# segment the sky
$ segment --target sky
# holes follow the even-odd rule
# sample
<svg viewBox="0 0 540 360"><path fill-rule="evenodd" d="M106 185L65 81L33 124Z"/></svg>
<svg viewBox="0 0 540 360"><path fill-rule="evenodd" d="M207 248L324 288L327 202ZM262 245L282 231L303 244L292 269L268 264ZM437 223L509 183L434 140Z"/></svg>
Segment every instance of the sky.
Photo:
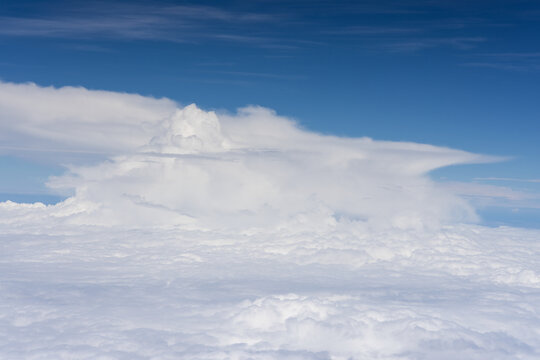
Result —
<svg viewBox="0 0 540 360"><path fill-rule="evenodd" d="M539 89L540 52L536 35L539 30L540 7L536 1L419 1L292 1L148 2L4 1L0 4L0 79L5 82L22 83L32 82L42 86L80 86L90 89L135 93L147 96L166 97L185 105L195 103L204 109L230 112L247 105L265 106L293 119L307 129L326 134L432 144L503 157L508 160L486 165L450 167L433 172L432 176L443 181L459 181L518 190L531 199L532 205L514 204L487 208L476 201L488 220L497 226L501 212L512 224L517 210L533 214L533 221L527 221L528 226L535 226L539 209L540 149L538 145L540 106L537 100ZM61 163L4 146L1 150L0 169L5 174L0 182L1 198L54 200L42 180L64 171Z"/></svg>
<svg viewBox="0 0 540 360"><path fill-rule="evenodd" d="M538 45L540 6L534 1L356 1L86 2L54 1L2 1L0 14L0 358L13 359L396 360L447 359L531 360L540 358L540 177L538 137L540 51Z"/></svg>

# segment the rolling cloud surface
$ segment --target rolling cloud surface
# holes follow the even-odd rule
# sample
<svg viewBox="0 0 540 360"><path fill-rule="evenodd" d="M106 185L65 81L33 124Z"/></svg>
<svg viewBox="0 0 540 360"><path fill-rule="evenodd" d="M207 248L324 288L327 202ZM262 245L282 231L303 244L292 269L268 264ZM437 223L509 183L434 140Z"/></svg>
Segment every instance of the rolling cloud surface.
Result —
<svg viewBox="0 0 540 360"><path fill-rule="evenodd" d="M430 171L444 166L491 161L496 158L424 144L378 141L368 138L343 138L314 133L264 107L249 106L233 114L216 114L191 105L183 107L170 100L79 88L46 88L31 84L0 83L0 138L5 152L38 150L59 162L71 159L65 174L49 179L49 187L71 196L56 205L0 203L1 279L0 318L0 355L8 358L207 359L534 359L540 355L540 280L538 231L512 228L489 228L473 224L477 219L474 208L452 191L429 178ZM97 154L93 161L75 154Z"/></svg>

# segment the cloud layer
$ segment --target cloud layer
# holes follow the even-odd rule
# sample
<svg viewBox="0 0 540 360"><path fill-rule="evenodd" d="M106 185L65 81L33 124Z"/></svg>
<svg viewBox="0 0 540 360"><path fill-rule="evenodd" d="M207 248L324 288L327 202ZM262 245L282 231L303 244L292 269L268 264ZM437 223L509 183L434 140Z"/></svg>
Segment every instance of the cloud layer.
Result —
<svg viewBox="0 0 540 360"><path fill-rule="evenodd" d="M177 229L129 230L76 226L65 227L48 218L50 227L41 226L18 228L6 223L0 225L2 249L0 263L2 294L0 301L0 355L12 359L66 358L157 359L454 359L536 359L540 351L538 305L540 301L540 284L538 231L470 226L454 226L435 231L416 232L397 230L375 232L358 223L340 225L329 231L311 228L292 234L286 229L272 232L248 234L214 231L184 231Z"/></svg>
<svg viewBox="0 0 540 360"><path fill-rule="evenodd" d="M19 85L2 83L0 89L4 140L9 146L25 148L30 144L39 144L41 150L90 151L110 156L110 160L94 165L71 166L69 173L51 180L49 185L59 191L73 191L74 195L69 201L42 210L64 218L71 223L110 225L190 225L200 227L256 227L310 219L319 225L321 215L330 222L342 219L403 228L421 228L459 221L475 221L474 211L461 199L440 187L426 176L429 171L443 166L493 160L488 157L451 149L419 144L376 141L368 138L341 138L317 134L301 129L292 121L264 108L246 107L231 115L204 111L193 105L182 108L168 100L76 88L44 88L31 84Z"/></svg>
<svg viewBox="0 0 540 360"><path fill-rule="evenodd" d="M475 220L474 209L450 190L429 179L428 172L441 166L494 160L488 157L429 145L326 136L307 131L293 121L262 107L247 107L234 114L217 114L191 106L181 107L169 100L77 88L45 88L32 84L0 84L0 132L5 151L15 148L58 154L99 153L107 161L75 157L64 175L50 179L49 186L73 195L57 205L0 203L0 335L0 357L15 359L71 358L94 359L458 359L536 359L540 352L540 280L538 231L463 224Z"/></svg>

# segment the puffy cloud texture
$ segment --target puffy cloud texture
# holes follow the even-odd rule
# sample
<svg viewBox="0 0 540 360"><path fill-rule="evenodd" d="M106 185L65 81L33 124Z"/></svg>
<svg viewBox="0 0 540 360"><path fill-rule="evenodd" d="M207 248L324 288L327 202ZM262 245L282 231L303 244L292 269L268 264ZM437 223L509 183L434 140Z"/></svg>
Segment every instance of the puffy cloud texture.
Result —
<svg viewBox="0 0 540 360"><path fill-rule="evenodd" d="M464 200L428 178L429 171L447 165L491 161L489 157L428 145L325 136L304 130L294 122L262 107L247 107L234 114L215 114L193 106L181 107L169 100L75 88L43 88L33 84L0 84L0 132L5 148L39 148L60 153L94 152L107 156L106 161L73 163L65 174L50 180L49 185L61 191L72 191L73 196L57 205L0 203L0 294L0 357L15 359L75 358L94 359L536 359L540 354L540 280L538 231L508 228L488 228L467 223L475 220L474 210Z"/></svg>
<svg viewBox="0 0 540 360"><path fill-rule="evenodd" d="M50 186L62 191L73 189L75 196L68 201L45 210L55 216L61 215L70 223L110 225L187 225L205 228L278 226L283 223L303 221L314 216L316 224L320 224L320 216L326 216L328 222L343 218L403 228L419 228L462 220L475 220L474 212L464 201L439 187L425 175L431 170L453 164L488 161L487 157L456 150L420 144L375 141L368 138L342 138L321 135L301 129L292 121L264 108L247 106L234 115L219 115L201 110L194 105L180 108L168 100L76 88L43 88L33 85L1 84L0 89L3 127L6 140L26 144L39 144L44 148L78 151L92 151L109 155L111 160L92 166L72 166L68 174L51 180Z"/></svg>

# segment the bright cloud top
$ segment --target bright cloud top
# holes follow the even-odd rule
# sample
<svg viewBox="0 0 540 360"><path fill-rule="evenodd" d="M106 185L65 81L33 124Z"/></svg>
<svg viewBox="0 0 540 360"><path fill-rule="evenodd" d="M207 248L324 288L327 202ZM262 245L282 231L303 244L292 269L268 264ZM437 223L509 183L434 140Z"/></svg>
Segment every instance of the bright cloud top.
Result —
<svg viewBox="0 0 540 360"><path fill-rule="evenodd" d="M60 204L42 209L18 209L18 214L30 211L46 212L74 224L115 225L181 225L199 228L281 226L289 222L327 224L343 219L401 228L422 228L458 221L475 221L474 211L465 201L440 187L426 176L429 171L443 166L494 160L488 157L451 149L413 143L376 141L368 138L343 138L318 134L301 129L294 121L277 115L269 109L251 106L239 110L237 114L218 114L202 110L193 105L180 107L171 100L67 87L59 89L28 84L0 83L0 99L2 140L8 147L31 148L30 143L45 150L105 153L110 159L96 165L72 165L67 174L51 180L49 185L61 191L74 190L74 196Z"/></svg>

